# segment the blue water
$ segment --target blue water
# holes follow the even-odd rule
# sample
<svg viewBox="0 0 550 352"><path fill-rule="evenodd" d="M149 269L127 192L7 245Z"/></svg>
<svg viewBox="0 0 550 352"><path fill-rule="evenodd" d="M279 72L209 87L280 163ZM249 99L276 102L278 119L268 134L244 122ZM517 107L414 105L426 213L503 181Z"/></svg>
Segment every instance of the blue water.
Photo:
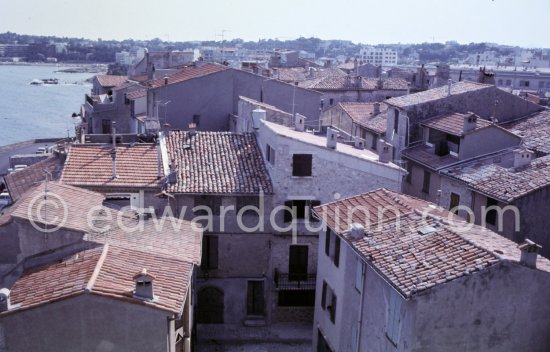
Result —
<svg viewBox="0 0 550 352"><path fill-rule="evenodd" d="M94 74L89 73L53 73L65 67L59 66L34 66L0 65L0 146L36 138L66 137L69 129L70 136L74 136L74 120L71 116L73 112L79 113L80 105L84 100L84 94L90 92L91 84L83 82ZM59 78L59 84L36 86L28 84L34 79L43 79L46 78Z"/></svg>

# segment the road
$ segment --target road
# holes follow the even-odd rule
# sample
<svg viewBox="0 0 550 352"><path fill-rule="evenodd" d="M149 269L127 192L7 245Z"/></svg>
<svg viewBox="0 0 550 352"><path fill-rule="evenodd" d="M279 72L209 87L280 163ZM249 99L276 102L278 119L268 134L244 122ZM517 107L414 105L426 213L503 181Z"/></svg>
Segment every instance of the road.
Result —
<svg viewBox="0 0 550 352"><path fill-rule="evenodd" d="M0 147L0 175L6 174L9 167L9 157L13 155L22 154L35 154L36 150L40 147L52 146L55 143L51 142L46 143L42 142L37 143L33 140L19 143Z"/></svg>

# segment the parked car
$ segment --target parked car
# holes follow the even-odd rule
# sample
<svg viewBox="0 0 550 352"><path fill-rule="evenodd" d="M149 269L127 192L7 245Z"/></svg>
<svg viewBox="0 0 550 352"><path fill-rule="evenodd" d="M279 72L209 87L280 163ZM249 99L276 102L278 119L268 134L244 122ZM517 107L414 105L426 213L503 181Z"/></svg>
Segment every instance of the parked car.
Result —
<svg viewBox="0 0 550 352"><path fill-rule="evenodd" d="M12 203L11 198L8 192L2 192L4 193L0 193L0 206L4 206L9 205Z"/></svg>

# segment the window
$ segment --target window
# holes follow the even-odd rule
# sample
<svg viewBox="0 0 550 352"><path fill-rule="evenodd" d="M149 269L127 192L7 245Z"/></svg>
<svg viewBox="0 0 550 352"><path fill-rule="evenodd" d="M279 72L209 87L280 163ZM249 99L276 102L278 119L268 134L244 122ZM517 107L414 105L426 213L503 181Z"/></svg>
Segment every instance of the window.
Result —
<svg viewBox="0 0 550 352"><path fill-rule="evenodd" d="M330 248L331 234L331 230L327 227L325 236L325 252L327 256L330 256Z"/></svg>
<svg viewBox="0 0 550 352"><path fill-rule="evenodd" d="M192 116L192 121L196 126L196 128L199 128L200 126L200 115L196 114Z"/></svg>
<svg viewBox="0 0 550 352"><path fill-rule="evenodd" d="M539 81L538 83L538 87L540 88L544 88L545 84L545 82L543 81Z"/></svg>
<svg viewBox="0 0 550 352"><path fill-rule="evenodd" d="M394 345L398 345L399 335L400 314L401 306L401 299L396 291L392 290L390 294L388 305L388 312L386 326L386 335Z"/></svg>
<svg viewBox="0 0 550 352"><path fill-rule="evenodd" d="M335 99L331 98L329 100L329 105L331 105L332 106L334 102L334 100Z"/></svg>
<svg viewBox="0 0 550 352"><path fill-rule="evenodd" d="M424 171L424 175L423 182L422 192L429 194L430 183L430 179L431 175L429 171Z"/></svg>
<svg viewBox="0 0 550 352"><path fill-rule="evenodd" d="M365 270L365 265L359 257L356 257L356 267L355 284L355 288L360 292L362 291L363 287L363 278Z"/></svg>
<svg viewBox="0 0 550 352"><path fill-rule="evenodd" d="M340 252L341 240L339 236L335 236L334 256L333 259L334 265L339 268Z"/></svg>
<svg viewBox="0 0 550 352"><path fill-rule="evenodd" d="M398 131L399 115L399 111L396 109L394 109L394 122L393 129L396 134Z"/></svg>
<svg viewBox="0 0 550 352"><path fill-rule="evenodd" d="M486 223L493 225L497 224L496 223L497 211L496 209L493 209L486 212ZM488 197L487 196L486 206L486 210L490 207L493 206L497 206L498 202L498 201L492 198Z"/></svg>
<svg viewBox="0 0 550 352"><path fill-rule="evenodd" d="M337 306L337 298L333 291L332 293L331 291L331 303L329 307L328 306L330 317L330 319L332 323L335 323L336 310Z"/></svg>
<svg viewBox="0 0 550 352"><path fill-rule="evenodd" d="M201 267L203 270L216 269L218 268L218 236L210 235L205 235L203 239L202 246L202 254Z"/></svg>
<svg viewBox="0 0 550 352"><path fill-rule="evenodd" d="M264 288L264 282L260 280L249 280L247 288L247 315L256 315L256 316L265 314Z"/></svg>
<svg viewBox="0 0 550 352"><path fill-rule="evenodd" d="M275 150L268 144L266 144L266 160L272 165L276 164L275 163Z"/></svg>
<svg viewBox="0 0 550 352"><path fill-rule="evenodd" d="M211 209L213 215L220 215L221 200L218 196L209 196L201 195L194 197L195 207L201 206ZM200 216L208 215L208 211L205 209L198 209L195 211L195 215Z"/></svg>
<svg viewBox="0 0 550 352"><path fill-rule="evenodd" d="M312 176L312 154L294 154L292 164L292 176L304 177L308 176Z"/></svg>
<svg viewBox="0 0 550 352"><path fill-rule="evenodd" d="M450 203L449 210L452 210L458 206L460 202L460 196L457 194L451 192L450 199ZM458 214L458 209L455 209L453 213Z"/></svg>
<svg viewBox="0 0 550 352"><path fill-rule="evenodd" d="M373 150L377 150L377 144L378 140L377 136L373 134L372 136L372 140L371 149Z"/></svg>
<svg viewBox="0 0 550 352"><path fill-rule="evenodd" d="M511 86L511 80L506 80L506 86Z"/></svg>
<svg viewBox="0 0 550 352"><path fill-rule="evenodd" d="M111 121L106 119L103 119L102 122L102 134L110 134L111 132Z"/></svg>
<svg viewBox="0 0 550 352"><path fill-rule="evenodd" d="M259 197L257 196L237 196L236 199L236 210L237 212L241 210L243 208L247 206L253 206L259 208ZM251 211L251 213L257 213L252 211ZM247 215L247 212L243 213Z"/></svg>
<svg viewBox="0 0 550 352"><path fill-rule="evenodd" d="M290 222L294 219L306 219L306 218L310 221L319 221L317 218L313 217L311 210L314 207L320 205L320 201L314 200L292 200L284 202L284 205L292 209L292 211L285 210L284 215L284 222Z"/></svg>
<svg viewBox="0 0 550 352"><path fill-rule="evenodd" d="M528 87L530 86L530 82L525 80L520 80L519 82L519 86L522 87Z"/></svg>
<svg viewBox="0 0 550 352"><path fill-rule="evenodd" d="M130 100L127 98L127 94L125 92L124 95L124 103L125 105L129 105L130 104Z"/></svg>
<svg viewBox="0 0 550 352"><path fill-rule="evenodd" d="M308 245L291 245L289 255L289 281L302 281L307 280L308 258Z"/></svg>
<svg viewBox="0 0 550 352"><path fill-rule="evenodd" d="M327 281L323 281L322 289L321 306L324 311L326 308L327 297L328 291L328 286L326 282Z"/></svg>

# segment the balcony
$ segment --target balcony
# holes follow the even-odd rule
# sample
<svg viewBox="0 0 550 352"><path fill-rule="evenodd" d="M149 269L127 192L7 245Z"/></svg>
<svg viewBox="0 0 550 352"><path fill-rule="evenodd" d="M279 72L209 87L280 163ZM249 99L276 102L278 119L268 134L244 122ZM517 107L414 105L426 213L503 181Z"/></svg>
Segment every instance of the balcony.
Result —
<svg viewBox="0 0 550 352"><path fill-rule="evenodd" d="M316 286L316 273L280 273L276 268L274 272L274 277L275 287L279 290L315 290Z"/></svg>

